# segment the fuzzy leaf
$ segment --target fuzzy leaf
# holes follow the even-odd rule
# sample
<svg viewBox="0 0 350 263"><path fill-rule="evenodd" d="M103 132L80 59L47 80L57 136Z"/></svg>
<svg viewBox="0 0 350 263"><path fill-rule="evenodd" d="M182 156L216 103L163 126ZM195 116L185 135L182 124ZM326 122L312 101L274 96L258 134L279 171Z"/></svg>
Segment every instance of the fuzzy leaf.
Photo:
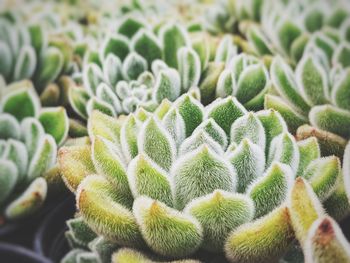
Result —
<svg viewBox="0 0 350 263"><path fill-rule="evenodd" d="M349 111L350 109L350 102L349 104L350 98L350 70L346 70L341 77L341 79L335 83L335 86L333 87L332 94L332 99L335 104L339 107Z"/></svg>
<svg viewBox="0 0 350 263"><path fill-rule="evenodd" d="M120 143L121 125L116 119L100 112L101 111L93 111L88 121L88 127L89 135L92 139L93 136L100 136L110 141L114 142L118 144Z"/></svg>
<svg viewBox="0 0 350 263"><path fill-rule="evenodd" d="M340 109L330 105L324 105L322 106L316 106L312 108L309 115L310 123L318 128L334 133L346 138L350 138L350 112L345 110Z"/></svg>
<svg viewBox="0 0 350 263"><path fill-rule="evenodd" d="M314 221L324 214L324 211L321 204L309 183L305 179L298 177L295 182L289 197L288 206L290 213L291 220L295 234L301 245L304 245L308 232L310 228Z"/></svg>
<svg viewBox="0 0 350 263"><path fill-rule="evenodd" d="M171 208L160 202L147 197L139 197L134 201L133 211L147 245L153 250L159 254L164 256L181 257L191 254L198 249L202 241L202 230L197 220L191 216L180 212Z"/></svg>
<svg viewBox="0 0 350 263"><path fill-rule="evenodd" d="M298 169L297 176L302 176L307 167L312 161L321 157L321 153L319 145L316 137L311 137L309 138L298 142L299 151L300 155L300 160Z"/></svg>
<svg viewBox="0 0 350 263"><path fill-rule="evenodd" d="M40 105L39 98L35 91L31 82L27 81L21 81L23 82L16 83L13 91L5 95L1 100L2 104L2 112L9 113L15 117L20 121L27 117L36 117L39 111ZM19 104L22 107L18 107Z"/></svg>
<svg viewBox="0 0 350 263"><path fill-rule="evenodd" d="M15 164L11 161L0 159L0 205L2 206L12 192L17 182L18 176L18 170Z"/></svg>
<svg viewBox="0 0 350 263"><path fill-rule="evenodd" d="M55 47L49 47L44 54L42 59L39 63L39 68L37 69L37 73L35 77L35 81L36 87L40 87L41 91L48 84L56 79L63 67L64 59L63 55L59 49Z"/></svg>
<svg viewBox="0 0 350 263"><path fill-rule="evenodd" d="M310 106L305 101L299 93L299 91L295 81L293 73L290 67L283 61L281 57L276 57L273 61L271 67L271 76L272 82L274 86L283 98L284 98L296 108L294 109L302 114L306 114L310 111Z"/></svg>
<svg viewBox="0 0 350 263"><path fill-rule="evenodd" d="M132 49L133 50L139 54L147 61L148 67L149 68L151 68L152 62L157 59L161 59L162 57L162 49L160 44L157 38L151 33L145 30L140 30L133 38L131 43Z"/></svg>
<svg viewBox="0 0 350 263"><path fill-rule="evenodd" d="M106 83L102 83L97 87L96 94L97 98L98 98L102 101L103 101L112 106L113 109L118 113L122 112L122 106L120 101L118 97Z"/></svg>
<svg viewBox="0 0 350 263"><path fill-rule="evenodd" d="M86 106L86 110L89 116L90 115L91 115L93 111L95 111L96 110L113 117L117 115L116 114L115 110L112 105L96 97L92 97L88 102Z"/></svg>
<svg viewBox="0 0 350 263"><path fill-rule="evenodd" d="M114 87L118 82L118 81L122 80L123 76L122 75L122 63L119 57L118 57L113 54L109 54L103 63L103 73L104 79L108 82L110 86Z"/></svg>
<svg viewBox="0 0 350 263"><path fill-rule="evenodd" d="M95 173L95 169L91 157L91 149L90 145L80 145L76 146L63 147L59 150L58 155L58 162L60 167L60 171L63 179L67 187L73 192L75 191L82 180L87 176Z"/></svg>
<svg viewBox="0 0 350 263"><path fill-rule="evenodd" d="M84 88L76 87L71 87L68 92L68 96L69 102L72 107L77 114L84 119L86 119L88 118L88 114L86 110L86 105L90 97L89 95Z"/></svg>
<svg viewBox="0 0 350 263"><path fill-rule="evenodd" d="M128 170L128 179L134 198L144 195L159 201L163 202L171 207L173 202L170 182L167 174L151 160L143 154L139 154L138 156L133 159L129 165Z"/></svg>
<svg viewBox="0 0 350 263"><path fill-rule="evenodd" d="M5 215L9 220L13 220L22 218L30 215L36 212L43 204L46 197L47 191L47 185L46 180L40 177L35 179L21 195L7 206L5 211Z"/></svg>
<svg viewBox="0 0 350 263"><path fill-rule="evenodd" d="M277 32L280 43L281 46L286 53L289 53L290 48L294 40L300 35L302 31L301 30L296 24L291 21L287 20L279 27L278 32Z"/></svg>
<svg viewBox="0 0 350 263"><path fill-rule="evenodd" d="M254 221L251 223L244 224L230 234L226 241L225 250L226 256L231 262L240 263L266 263L278 261L287 251L294 238L294 234L290 222L290 218L288 210L286 207L282 206L274 210L266 216Z"/></svg>
<svg viewBox="0 0 350 263"><path fill-rule="evenodd" d="M260 121L263 126L265 132L266 142L266 146L265 150L266 156L268 156L268 152L270 148L271 143L274 138L280 134L287 131L287 127L286 123L281 115L278 111L272 110L263 110L257 112L256 115Z"/></svg>
<svg viewBox="0 0 350 263"><path fill-rule="evenodd" d="M166 69L161 70L157 76L156 81L154 88L153 99L159 103L161 103L163 99L167 99L171 101L175 101L179 96L181 92L181 82L179 73L175 70L170 68Z"/></svg>
<svg viewBox="0 0 350 263"><path fill-rule="evenodd" d="M20 139L21 133L20 135L21 128L20 130L20 126L17 120L13 115L5 113L1 113L0 116L0 138L3 139L13 138L14 139Z"/></svg>
<svg viewBox="0 0 350 263"><path fill-rule="evenodd" d="M178 50L177 54L178 62L178 66L181 79L181 91L183 92L187 92L191 87L195 87L198 86L200 78L201 72L201 68L200 61L199 57L195 51L191 48L185 47L183 47Z"/></svg>
<svg viewBox="0 0 350 263"><path fill-rule="evenodd" d="M142 73L147 70L148 65L146 60L136 52L132 52L128 54L123 63L123 73L124 79L131 80L136 80L139 76Z"/></svg>
<svg viewBox="0 0 350 263"><path fill-rule="evenodd" d="M76 218L70 219L66 221L66 223L69 229L75 240L79 242L81 246L87 247L88 243L92 241L95 237L96 239L96 234L92 231L84 221L82 217L78 217Z"/></svg>
<svg viewBox="0 0 350 263"><path fill-rule="evenodd" d="M28 160L28 154L25 146L26 145L19 141L12 139L8 139L7 142L4 153L2 154L2 158L6 159L13 162L16 166L18 169L18 178L17 180L22 183L25 181L26 174L27 170Z"/></svg>
<svg viewBox="0 0 350 263"><path fill-rule="evenodd" d="M242 116L247 112L243 106L238 102L236 98L230 97L228 97L224 99L218 99L207 107L207 115L209 118L213 118L215 121L226 133L229 136L231 132L231 126L238 118Z"/></svg>
<svg viewBox="0 0 350 263"><path fill-rule="evenodd" d="M309 231L307 238L305 242L304 249L305 258L306 262L335 262L344 263L350 261L350 245L337 224L331 217L325 216L315 221L312 225Z"/></svg>
<svg viewBox="0 0 350 263"><path fill-rule="evenodd" d="M297 171L300 159L300 155L298 146L295 139L291 134L287 133L283 133L273 139L270 149L267 164L270 165L273 161L277 161L288 165L292 168L293 172Z"/></svg>
<svg viewBox="0 0 350 263"><path fill-rule="evenodd" d="M231 142L234 142L238 144L244 139L248 139L253 143L258 145L263 151L265 150L266 140L264 129L263 125L262 124L259 119L255 116L255 114L250 112L239 118L232 124L231 128L230 139L231 137Z"/></svg>
<svg viewBox="0 0 350 263"><path fill-rule="evenodd" d="M96 94L96 90L98 85L105 80L102 72L101 70L96 64L92 63L93 64L89 64L83 68L83 81L84 87L87 91L90 96L92 96Z"/></svg>
<svg viewBox="0 0 350 263"><path fill-rule="evenodd" d="M247 193L253 200L256 208L255 217L258 218L265 215L283 203L286 199L287 195L293 184L294 174L288 165L285 165L274 161L263 176L254 181L248 188Z"/></svg>
<svg viewBox="0 0 350 263"><path fill-rule="evenodd" d="M219 78L224 69L225 65L224 63L210 62L207 67L204 71L201 76L200 85L199 85L202 101L205 105L206 105L212 102L215 98L216 90Z"/></svg>
<svg viewBox="0 0 350 263"><path fill-rule="evenodd" d="M102 57L106 58L109 54L113 54L118 57L123 61L128 54L129 52L129 42L127 38L121 35L111 35L106 39L102 49Z"/></svg>
<svg viewBox="0 0 350 263"><path fill-rule="evenodd" d="M165 171L169 171L175 159L176 151L176 147L175 142L170 135L161 125L156 119L152 118L145 123L138 137L138 148L140 152L144 153L148 156Z"/></svg>
<svg viewBox="0 0 350 263"><path fill-rule="evenodd" d="M55 142L53 137L49 135L45 135L40 141L36 150L29 164L27 177L27 181L31 181L36 178L40 176L50 168L52 168L56 161L57 151L57 146Z"/></svg>
<svg viewBox="0 0 350 263"><path fill-rule="evenodd" d="M102 175L110 181L113 185L115 189L119 194L120 198L124 197L122 204L127 206L131 205L132 199L131 193L127 181L128 183L125 164L121 158L121 154L120 149L111 142L98 136L93 139L92 146L92 159L95 168L98 174Z"/></svg>
<svg viewBox="0 0 350 263"><path fill-rule="evenodd" d="M220 190L217 190L208 195L195 199L185 207L185 213L188 213L195 217L200 223L203 228L204 241L202 245L204 249L214 252L222 252L224 243L226 238L230 232L242 224L251 221L254 216L254 205L252 200L243 195L238 194L234 194Z"/></svg>
<svg viewBox="0 0 350 263"><path fill-rule="evenodd" d="M289 104L285 102L279 97L271 95L265 95L265 100L264 105L265 109L271 109L276 111L280 113L287 124L288 128L291 133L295 133L298 128L299 127L304 124L308 123L308 119L293 109Z"/></svg>
<svg viewBox="0 0 350 263"><path fill-rule="evenodd" d="M15 65L13 76L13 80L19 80L31 78L35 70L37 61L36 56L34 49L30 46L25 46L21 48L21 49Z"/></svg>
<svg viewBox="0 0 350 263"><path fill-rule="evenodd" d="M204 108L201 103L200 103L192 97L186 94L176 101L176 105L175 105L179 110L179 112L183 119L184 119L186 132L186 137L190 136L197 126L201 124L204 117ZM163 109L160 105L158 109Z"/></svg>
<svg viewBox="0 0 350 263"><path fill-rule="evenodd" d="M119 203L119 202L124 200L124 196L120 196L111 183L101 176L96 175L92 175L85 178L79 186L77 192L76 199L78 208L85 221L93 231L121 245L137 246L143 243L139 228L131 211Z"/></svg>
<svg viewBox="0 0 350 263"><path fill-rule="evenodd" d="M183 46L187 46L189 41L186 32L183 28L176 24L167 24L160 29L160 38L162 43L163 49L164 54L163 55L165 63L169 66L173 68L178 68L177 55L177 51Z"/></svg>
<svg viewBox="0 0 350 263"><path fill-rule="evenodd" d="M302 176L308 180L317 196L322 201L326 200L334 191L339 179L341 176L341 167L340 160L334 156L326 157L315 159L308 165Z"/></svg>
<svg viewBox="0 0 350 263"><path fill-rule="evenodd" d="M139 122L133 114L130 114L125 121L122 126L120 137L121 137L121 144L123 152L125 157L128 162L132 159L137 156L138 152L139 152L137 142L137 138L139 130L139 126L140 126Z"/></svg>
<svg viewBox="0 0 350 263"><path fill-rule="evenodd" d="M254 144L248 139L243 139L237 147L228 155L228 159L232 164L235 168L238 180L237 181L237 192L244 193L249 184L254 180L258 178L263 174L265 167L265 156L263 150L255 144Z"/></svg>
<svg viewBox="0 0 350 263"><path fill-rule="evenodd" d="M175 206L180 209L184 208L187 203L193 199L213 192L214 190L219 189L230 191L234 191L236 187L236 175L231 165L210 149L205 145L198 149L185 155L176 162L173 167L171 172L175 185L174 191L175 201Z"/></svg>
<svg viewBox="0 0 350 263"><path fill-rule="evenodd" d="M180 114L178 109L170 109L166 114L162 120L162 124L172 137L176 143L177 147L178 146L182 143L185 138L186 134L185 133L185 124L184 120Z"/></svg>
<svg viewBox="0 0 350 263"><path fill-rule="evenodd" d="M58 107L54 108L46 108L41 111L39 116L39 120L41 124L42 124L45 131L47 133L53 136L57 144L57 145L61 145L66 139L68 134L69 126L69 122L68 117L66 111L63 107Z"/></svg>
<svg viewBox="0 0 350 263"><path fill-rule="evenodd" d="M315 58L309 55L305 55L298 64L296 71L296 75L297 81L301 90L305 95L305 96L311 105L316 105L323 104L327 102L326 93L328 89L327 84L326 73L322 66L317 62Z"/></svg>

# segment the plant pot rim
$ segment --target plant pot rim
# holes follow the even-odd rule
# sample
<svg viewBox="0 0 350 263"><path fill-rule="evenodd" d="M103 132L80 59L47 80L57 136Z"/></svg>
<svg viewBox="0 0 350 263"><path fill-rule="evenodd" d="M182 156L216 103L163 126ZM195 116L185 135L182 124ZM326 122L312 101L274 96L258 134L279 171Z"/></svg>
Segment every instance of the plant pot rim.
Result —
<svg viewBox="0 0 350 263"><path fill-rule="evenodd" d="M28 258L32 260L32 262L43 263L51 263L53 262L49 259L35 253L35 252L25 248L21 246L3 242L0 241L0 256L1 254L1 253L6 252L10 254L19 255L17 256L24 257L22 258L27 260L22 262L27 262Z"/></svg>

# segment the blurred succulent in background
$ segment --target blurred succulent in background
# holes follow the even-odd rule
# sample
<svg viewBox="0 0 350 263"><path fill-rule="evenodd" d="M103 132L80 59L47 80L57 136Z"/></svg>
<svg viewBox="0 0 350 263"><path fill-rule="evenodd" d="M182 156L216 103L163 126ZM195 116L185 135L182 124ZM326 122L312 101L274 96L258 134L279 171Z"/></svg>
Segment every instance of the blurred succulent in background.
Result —
<svg viewBox="0 0 350 263"><path fill-rule="evenodd" d="M86 119L95 108L107 114L113 116L134 112L139 105L149 109L154 108L165 98L173 101L183 93L198 86L201 73L200 57L194 49L189 46L189 36L185 29L178 25L170 24L162 26L159 30L159 37L156 36L145 22L131 17L126 17L119 25L116 33L107 36L98 52L91 51L86 55L82 74L83 88L74 88L70 89L69 97L72 107L81 117Z"/></svg>
<svg viewBox="0 0 350 263"><path fill-rule="evenodd" d="M69 39L63 35L57 35L51 34L38 22L29 22L19 18L15 20L10 19L3 15L0 19L0 29L1 33L0 42L0 52L1 64L0 73L8 83L26 79L31 79L40 95L50 82L56 81L59 76L69 71L70 63L72 59L72 47L70 46ZM22 25L27 24L26 27Z"/></svg>
<svg viewBox="0 0 350 263"><path fill-rule="evenodd" d="M341 183L343 174L339 158L334 156L322 157L317 139L313 137L298 142L288 133L286 124L280 114L273 110L265 110L254 113L248 111L234 98L219 99L205 107L191 95L185 94L172 103L165 99L153 113L140 109L136 113L116 119L94 110L88 122L91 144L62 148L59 153L59 165L64 180L69 188L76 193L77 208L84 221L93 231L116 244L141 249L147 247L162 260L187 257L198 251L207 251L226 255L230 262L270 262L282 258L295 238L286 201L296 176L305 178L329 212L340 220L349 214L349 205L344 187Z"/></svg>
<svg viewBox="0 0 350 263"><path fill-rule="evenodd" d="M326 65L322 63L322 57L316 53L310 52L305 54L296 67L295 71L284 61L279 57L274 58L271 67L271 79L278 96L272 95L267 95L265 99L265 106L279 111L285 119L288 124L289 129L293 132L297 131L297 136L301 138L306 138L310 136L315 136L320 140L322 151L326 154L334 154L342 156L347 141L350 137L350 73L349 68L337 67L330 68ZM310 123L312 127L301 125Z"/></svg>
<svg viewBox="0 0 350 263"><path fill-rule="evenodd" d="M57 147L65 141L68 133L68 119L65 109L61 107L51 108L41 108L39 98L30 81L21 81L13 84L6 88L2 95L1 101L0 118L0 204L1 217L3 221L19 219L30 215L37 211L42 205L46 199L48 185L56 179L51 176L57 173L56 159L57 153Z"/></svg>

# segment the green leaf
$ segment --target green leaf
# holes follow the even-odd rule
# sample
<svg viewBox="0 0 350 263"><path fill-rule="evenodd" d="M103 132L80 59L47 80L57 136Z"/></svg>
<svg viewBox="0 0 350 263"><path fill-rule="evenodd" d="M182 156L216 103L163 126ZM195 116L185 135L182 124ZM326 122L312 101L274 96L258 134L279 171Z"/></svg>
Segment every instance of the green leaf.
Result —
<svg viewBox="0 0 350 263"><path fill-rule="evenodd" d="M252 200L241 194L235 194L216 189L214 192L205 196L195 199L187 205L184 212L190 214L198 220L203 228L203 242L202 247L207 250L214 252L222 252L225 240L230 232L243 224L252 220L254 216L254 205Z"/></svg>
<svg viewBox="0 0 350 263"><path fill-rule="evenodd" d="M17 182L18 176L18 170L16 166L12 161L0 159L0 205L2 206L12 192Z"/></svg>
<svg viewBox="0 0 350 263"><path fill-rule="evenodd" d="M213 118L218 125L225 131L228 136L230 136L232 123L247 112L245 108L237 101L237 99L230 96L224 99L217 99L215 102L211 103L209 107L207 107L207 115L209 118Z"/></svg>
<svg viewBox="0 0 350 263"><path fill-rule="evenodd" d="M110 240L115 242L120 245L132 246L134 247L143 244L142 237L135 219L131 211L118 202L125 198L118 193L110 182L102 176L92 175L85 178L78 187L76 198L77 202L77 206L82 216L85 221L93 231L100 235L102 235Z"/></svg>
<svg viewBox="0 0 350 263"><path fill-rule="evenodd" d="M304 140L302 140L297 142L299 150L300 156L300 160L298 169L297 176L302 176L307 167L312 161L317 159L321 157L321 152L320 147L318 143L318 141L316 137L311 137Z"/></svg>
<svg viewBox="0 0 350 263"><path fill-rule="evenodd" d="M57 144L57 145L61 145L66 139L68 134L69 126L69 122L68 117L66 111L63 107L58 107L54 108L48 108L42 109L38 118L44 129L46 133L47 133L53 136Z"/></svg>
<svg viewBox="0 0 350 263"><path fill-rule="evenodd" d="M298 128L304 124L308 123L308 118L307 118L301 114L291 107L288 103L284 101L279 97L271 95L265 95L265 99L264 104L265 109L270 109L280 113L287 124L288 126L288 130L292 133L294 134Z"/></svg>
<svg viewBox="0 0 350 263"><path fill-rule="evenodd" d="M308 113L310 109L310 107L300 94L296 83L294 77L292 70L282 59L281 57L276 57L273 61L271 67L271 79L274 86L283 98L284 98L295 107L295 110L304 115Z"/></svg>
<svg viewBox="0 0 350 263"><path fill-rule="evenodd" d="M12 54L10 49L8 45L4 41L0 41L0 58L1 62L0 67L0 71L1 75L3 75L5 79L9 79L12 72L13 62Z"/></svg>
<svg viewBox="0 0 350 263"><path fill-rule="evenodd" d="M141 20L135 17L130 16L126 16L123 20L118 27L117 33L121 34L129 38L132 38L138 31L146 26L144 22Z"/></svg>
<svg viewBox="0 0 350 263"><path fill-rule="evenodd" d="M301 60L298 64L296 71L296 75L297 81L301 90L311 105L316 105L323 104L327 103L326 94L328 89L327 84L326 73L320 64L316 61L315 57L311 57L310 55L306 54Z"/></svg>
<svg viewBox="0 0 350 263"><path fill-rule="evenodd" d="M325 157L314 160L307 166L302 176L308 180L312 187L314 191L320 200L320 201L324 201L329 198L334 191L337 185L338 181L341 176L342 171L341 170L341 166L339 158L332 156L328 156L330 157Z"/></svg>
<svg viewBox="0 0 350 263"><path fill-rule="evenodd" d="M151 68L152 62L156 60L157 59L161 59L162 57L162 48L156 36L150 32L145 30L140 30L137 34L133 36L131 43L132 49L133 50L139 54L146 60L148 64L148 68Z"/></svg>
<svg viewBox="0 0 350 263"><path fill-rule="evenodd" d="M331 97L332 95L332 101L339 107L346 110L350 111L350 102L349 104L350 98L350 70L348 69L343 71L344 72L337 82L335 83L333 87Z"/></svg>
<svg viewBox="0 0 350 263"><path fill-rule="evenodd" d="M290 222L290 218L288 209L282 205L264 217L241 226L236 230L232 231L226 241L225 250L226 258L230 260L230 262L245 263L263 263L276 262L287 252L290 247L290 245L294 239L294 234Z"/></svg>
<svg viewBox="0 0 350 263"><path fill-rule="evenodd" d="M16 118L12 115L5 113L1 113L0 116L0 138L5 140L11 138L16 139L20 139L21 135L21 131L20 126Z"/></svg>
<svg viewBox="0 0 350 263"><path fill-rule="evenodd" d="M96 94L97 87L100 83L104 81L104 77L102 71L96 64L92 63L90 64L89 64L84 67L82 75L83 75L83 81L84 87L90 96L92 96Z"/></svg>
<svg viewBox="0 0 350 263"><path fill-rule="evenodd" d="M167 206L160 202L147 197L139 197L134 201L133 211L137 222L140 227L143 236L148 246L154 251L163 256L178 257L182 257L191 254L198 249L202 241L202 228L196 219L189 215L180 212Z"/></svg>
<svg viewBox="0 0 350 263"><path fill-rule="evenodd" d="M309 114L309 117L311 125L323 130L325 130L339 135L346 138L350 138L350 112L330 105L323 105L321 106L316 106L312 108Z"/></svg>
<svg viewBox="0 0 350 263"><path fill-rule="evenodd" d="M105 80L107 81L110 86L115 87L117 83L123 79L122 70L122 63L119 57L118 57L113 54L109 54L106 58L103 63L103 75Z"/></svg>
<svg viewBox="0 0 350 263"><path fill-rule="evenodd" d="M279 26L277 33L279 40L281 46L284 51L288 54L290 50L290 48L293 42L297 37L301 35L301 29L294 23L292 21L286 20L283 24Z"/></svg>
<svg viewBox="0 0 350 263"><path fill-rule="evenodd" d="M156 102L161 103L163 99L167 99L171 101L175 101L180 95L181 91L181 81L179 73L174 69L168 68L160 71L157 75L153 93L153 98Z"/></svg>
<svg viewBox="0 0 350 263"><path fill-rule="evenodd" d="M72 234L75 241L79 243L82 246L87 247L88 243L92 241L95 237L96 239L96 234L92 231L84 221L82 217L78 217L76 218L70 219L66 221L66 223L69 229L68 231Z"/></svg>
<svg viewBox="0 0 350 263"><path fill-rule="evenodd" d="M320 202L318 198L307 181L301 177L298 177L295 182L289 195L288 206L290 213L291 222L296 236L302 246L304 245L307 237L308 232L313 222L321 216L324 215L324 211Z"/></svg>
<svg viewBox="0 0 350 263"><path fill-rule="evenodd" d="M84 88L81 88L77 86L74 86L69 88L68 95L69 103L77 114L84 119L88 119L88 114L86 111L86 105L90 97L89 95Z"/></svg>
<svg viewBox="0 0 350 263"><path fill-rule="evenodd" d="M19 80L31 78L35 70L37 61L36 56L34 49L30 46L23 46L21 49L17 59L16 64L14 69L13 78L14 81Z"/></svg>
<svg viewBox="0 0 350 263"><path fill-rule="evenodd" d="M251 184L247 190L247 194L251 197L254 202L256 211L255 212L255 217L258 218L267 214L272 211L277 207L281 205L286 199L287 195L291 188L293 184L294 176L293 172L289 166L278 162L273 162L264 175L256 180Z"/></svg>
<svg viewBox="0 0 350 263"><path fill-rule="evenodd" d="M40 89L38 90L43 90L46 86L48 84L56 79L62 70L64 61L64 59L63 55L59 49L55 47L48 47L41 58L34 80L35 84L35 86Z"/></svg>
<svg viewBox="0 0 350 263"><path fill-rule="evenodd" d="M102 113L113 117L117 115L113 106L108 103L96 97L92 97L88 102L86 106L86 110L89 116L90 115L91 115L93 111L99 111Z"/></svg>
<svg viewBox="0 0 350 263"><path fill-rule="evenodd" d="M184 28L176 24L165 24L160 30L160 37L163 48L163 56L165 63L169 66L173 68L178 68L177 55L177 51L183 46L187 46L189 41L187 34L187 33Z"/></svg>
<svg viewBox="0 0 350 263"><path fill-rule="evenodd" d="M204 105L206 105L212 102L215 98L216 89L218 82L219 78L225 67L225 64L220 62L210 62L207 67L204 71L201 76L200 84L199 86L201 94L201 99Z"/></svg>
<svg viewBox="0 0 350 263"><path fill-rule="evenodd" d="M62 147L58 153L58 162L60 170L61 175L67 187L73 192L75 191L82 180L87 176L96 173L93 162L91 156L91 145L79 145L77 146Z"/></svg>
<svg viewBox="0 0 350 263"><path fill-rule="evenodd" d="M35 179L21 195L7 206L5 211L5 215L9 220L13 220L22 218L30 215L34 213L41 207L45 200L47 192L47 185L46 180L40 177Z"/></svg>
<svg viewBox="0 0 350 263"><path fill-rule="evenodd" d="M265 169L265 155L263 150L255 144L250 141L251 140L244 138L240 143L227 157L230 162L235 168L238 180L237 185L237 192L244 193L249 184L258 178L262 175Z"/></svg>
<svg viewBox="0 0 350 263"><path fill-rule="evenodd" d="M131 193L127 182L128 182L125 163L124 162L121 155L120 149L111 142L98 136L93 139L91 151L92 151L92 159L95 168L98 174L102 175L110 181L113 185L115 189L120 195L122 197L124 197L122 204L126 206L130 206L132 201Z"/></svg>
<svg viewBox="0 0 350 263"><path fill-rule="evenodd" d="M102 57L106 59L109 54L113 54L118 57L123 61L128 54L130 50L129 47L129 41L125 36L119 35L112 35L107 38L106 39L101 50L102 52Z"/></svg>
<svg viewBox="0 0 350 263"><path fill-rule="evenodd" d="M185 124L184 120L180 114L179 110L175 108L171 108L165 115L162 121L162 124L172 137L176 143L177 148L182 143L185 138L186 134L185 133Z"/></svg>
<svg viewBox="0 0 350 263"><path fill-rule="evenodd" d="M129 80L136 80L139 76L142 73L147 70L148 65L146 60L136 52L130 52L126 57L123 63L123 69L122 67L124 79Z"/></svg>
<svg viewBox="0 0 350 263"><path fill-rule="evenodd" d="M2 111L8 113L9 113L15 117L20 121L27 117L36 117L39 111L40 106L40 102L38 96L35 91L31 82L27 81L21 81L23 82L15 83L16 87L4 96L1 101L2 103ZM22 107L18 107L19 104Z"/></svg>
<svg viewBox="0 0 350 263"><path fill-rule="evenodd" d="M262 124L255 114L250 112L239 118L232 124L231 129L230 137L232 142L238 144L244 139L249 139L253 143L257 145L264 151L266 143L266 138L264 128Z"/></svg>
<svg viewBox="0 0 350 263"><path fill-rule="evenodd" d="M175 201L175 206L179 209L184 208L187 203L193 199L213 192L214 190L219 189L233 192L236 187L236 175L232 165L214 152L207 146L204 145L202 147L183 156L179 159L177 161L172 168L172 174L175 185L174 191Z"/></svg>
<svg viewBox="0 0 350 263"><path fill-rule="evenodd" d="M169 171L175 159L176 151L176 147L175 142L170 135L161 125L156 119L152 118L145 123L137 139L138 143L138 148L141 153L144 153L148 156L157 164L166 171Z"/></svg>
<svg viewBox="0 0 350 263"><path fill-rule="evenodd" d="M108 115L104 114L99 111L93 111L88 121L88 129L89 135L91 138L95 136L100 136L104 138L117 144L120 144L121 124L116 118L111 117Z"/></svg>
<svg viewBox="0 0 350 263"><path fill-rule="evenodd" d="M192 48L187 47L183 47L178 50L177 55L179 72L181 79L181 91L183 92L187 92L191 87L195 87L198 86L200 78L201 72L201 68L199 56L197 54Z"/></svg>
<svg viewBox="0 0 350 263"><path fill-rule="evenodd" d="M56 161L57 151L57 146L52 136L46 134L46 135L42 137L34 154L29 164L27 178L25 179L29 182L36 178L40 176L50 168L52 168Z"/></svg>
<svg viewBox="0 0 350 263"><path fill-rule="evenodd" d="M184 120L185 124L186 133L186 137L190 136L197 126L201 124L204 117L204 108L202 104L191 96L187 94L186 94L182 96L177 100L176 101L175 105L178 109L180 114ZM161 106L157 109L161 109L163 108L161 103Z"/></svg>
<svg viewBox="0 0 350 263"><path fill-rule="evenodd" d="M277 161L288 165L292 168L293 172L297 171L300 159L300 155L298 146L295 139L291 134L287 133L283 133L275 137L271 143L267 164L270 165L273 161Z"/></svg>
<svg viewBox="0 0 350 263"><path fill-rule="evenodd" d="M134 198L136 198L143 195L165 203L166 205L171 206L173 205L171 186L170 181L167 174L155 163L151 160L144 154L138 154L130 163L128 169L128 179Z"/></svg>
<svg viewBox="0 0 350 263"><path fill-rule="evenodd" d="M130 114L124 122L122 126L120 137L121 139L121 144L124 155L128 163L132 159L137 156L138 152L139 152L137 143L138 143L137 137L139 133L140 124L136 117L132 114Z"/></svg>
<svg viewBox="0 0 350 263"><path fill-rule="evenodd" d="M343 44L337 48L337 49L334 53L332 60L335 65L339 64L343 67L345 68L350 66L350 45L345 43Z"/></svg>

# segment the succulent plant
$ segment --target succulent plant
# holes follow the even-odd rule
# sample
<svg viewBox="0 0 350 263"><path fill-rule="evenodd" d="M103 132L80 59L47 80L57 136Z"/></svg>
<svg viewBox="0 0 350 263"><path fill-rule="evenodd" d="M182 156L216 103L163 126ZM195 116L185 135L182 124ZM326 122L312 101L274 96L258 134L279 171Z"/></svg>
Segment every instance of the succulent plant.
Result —
<svg viewBox="0 0 350 263"><path fill-rule="evenodd" d="M349 68L333 67L331 73L328 74L328 68L323 65L320 57L313 53L306 53L296 67L295 71L280 57L274 58L270 70L272 83L279 96L271 95L267 95L265 99L265 107L274 109L279 111L285 119L288 124L289 129L293 132L297 131L297 135L301 138L306 138L310 136L316 136L320 141L322 147L322 151L326 154L332 153L342 156L347 141L350 137L350 81L350 73ZM305 124L311 124L312 128L308 126L301 126Z"/></svg>
<svg viewBox="0 0 350 263"><path fill-rule="evenodd" d="M0 56L1 60L0 75L9 83L26 79L30 79L33 83L39 94L41 94L48 84L57 80L59 76L66 72L68 72L72 58L72 48L67 38L63 35L53 34L48 34L49 29L44 28L42 21L27 21L18 14L17 20L8 18L8 16L0 16L0 29L1 33L0 42Z"/></svg>
<svg viewBox="0 0 350 263"><path fill-rule="evenodd" d="M39 98L35 91L32 84L28 81L22 81L11 85L7 87L1 99L0 120L0 210L1 218L5 221L19 219L31 215L39 209L44 202L47 194L48 183L50 183L53 178L49 176L57 171L56 161L57 151L57 147L62 144L67 136L68 130L68 119L65 109L61 107L51 108L41 108Z"/></svg>
<svg viewBox="0 0 350 263"><path fill-rule="evenodd" d="M91 144L61 148L58 158L61 172L67 186L76 193L77 206L84 221L94 232L119 245L141 249L148 248L162 260L187 257L199 250L224 254L230 262L269 262L281 258L288 250L294 238L294 233L285 201L296 177L303 177L308 181L321 201L327 203L337 202L339 210L330 211L343 219L350 211L345 189L339 186L342 176L340 160L336 156L322 157L315 137L298 142L288 133L286 124L280 114L273 110L265 110L254 113L248 111L234 98L219 99L205 107L191 95L185 94L172 103L165 99L153 113L140 109L134 114L115 119L95 110L90 117L88 124Z"/></svg>
<svg viewBox="0 0 350 263"><path fill-rule="evenodd" d="M134 112L139 105L150 109L154 108L165 98L173 101L183 93L194 87L198 86L201 74L201 62L200 57L194 49L189 46L189 38L188 33L183 27L173 24L166 24L159 29L159 37L154 33L144 21L127 16L119 25L116 33L107 35L104 40L99 52L90 51L86 56L82 74L84 88L72 88L69 95L70 101L73 108L81 117L86 119L95 108L109 115L114 116Z"/></svg>

